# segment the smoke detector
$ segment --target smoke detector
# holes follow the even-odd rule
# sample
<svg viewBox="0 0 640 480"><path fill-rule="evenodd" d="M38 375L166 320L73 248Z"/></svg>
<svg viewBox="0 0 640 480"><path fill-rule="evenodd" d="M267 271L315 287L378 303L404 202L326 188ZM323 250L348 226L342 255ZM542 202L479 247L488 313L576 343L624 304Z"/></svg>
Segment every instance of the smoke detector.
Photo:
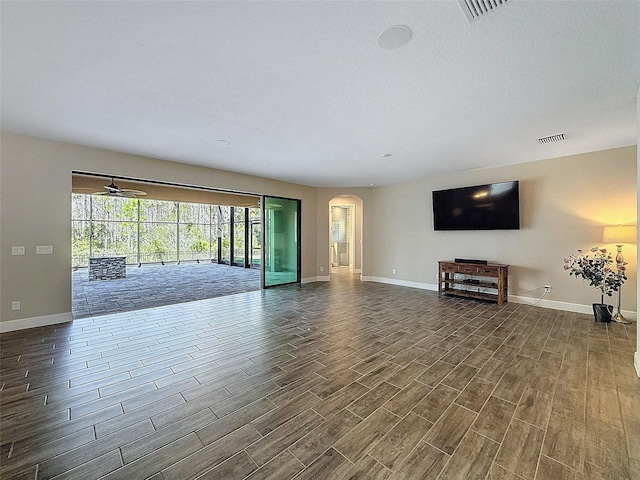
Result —
<svg viewBox="0 0 640 480"><path fill-rule="evenodd" d="M458 0L458 3L469 22L494 10L498 7L504 4L509 0Z"/></svg>
<svg viewBox="0 0 640 480"><path fill-rule="evenodd" d="M392 50L400 48L407 44L411 40L412 32L407 26L401 25L395 25L382 32L378 38L378 45L385 50Z"/></svg>
<svg viewBox="0 0 640 480"><path fill-rule="evenodd" d="M565 133L559 133L561 134L557 134L544 137L540 138L537 139L538 143L543 144L545 144L557 142L566 140L566 136Z"/></svg>

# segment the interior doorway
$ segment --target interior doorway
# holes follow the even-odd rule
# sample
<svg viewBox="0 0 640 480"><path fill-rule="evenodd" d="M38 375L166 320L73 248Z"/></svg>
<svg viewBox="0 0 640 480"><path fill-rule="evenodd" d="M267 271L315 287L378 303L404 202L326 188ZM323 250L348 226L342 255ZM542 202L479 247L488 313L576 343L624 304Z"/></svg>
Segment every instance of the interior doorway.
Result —
<svg viewBox="0 0 640 480"><path fill-rule="evenodd" d="M362 268L362 199L349 195L342 195L333 198L329 203L329 252L330 274L361 274Z"/></svg>
<svg viewBox="0 0 640 480"><path fill-rule="evenodd" d="M353 230L354 226L353 218L354 214L354 205L333 205L330 207L331 217L331 255L330 259L332 268L343 267L353 268L353 244L354 234Z"/></svg>

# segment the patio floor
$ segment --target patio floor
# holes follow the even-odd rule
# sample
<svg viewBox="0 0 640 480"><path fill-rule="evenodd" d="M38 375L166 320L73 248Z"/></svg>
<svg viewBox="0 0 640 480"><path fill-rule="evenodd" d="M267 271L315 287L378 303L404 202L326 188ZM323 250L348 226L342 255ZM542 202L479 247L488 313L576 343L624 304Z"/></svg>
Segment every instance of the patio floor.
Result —
<svg viewBox="0 0 640 480"><path fill-rule="evenodd" d="M72 312L75 319L110 313L122 312L205 299L258 290L260 289L260 271L256 269L248 269L210 263L184 263L179 265L175 264L157 265L127 266L126 278L114 280L88 281L88 270L85 268L72 272Z"/></svg>

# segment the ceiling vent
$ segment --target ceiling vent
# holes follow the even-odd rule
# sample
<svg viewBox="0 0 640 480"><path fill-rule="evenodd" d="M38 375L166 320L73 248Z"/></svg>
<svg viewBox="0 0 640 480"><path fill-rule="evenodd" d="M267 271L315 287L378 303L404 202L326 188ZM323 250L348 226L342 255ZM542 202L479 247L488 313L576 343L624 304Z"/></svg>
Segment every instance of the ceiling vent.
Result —
<svg viewBox="0 0 640 480"><path fill-rule="evenodd" d="M543 144L553 143L556 142L563 141L566 139L566 135L563 133L559 134L557 134L545 137L539 138L537 139L538 143Z"/></svg>
<svg viewBox="0 0 640 480"><path fill-rule="evenodd" d="M498 7L506 3L509 0L457 0L462 10L469 22L494 10Z"/></svg>

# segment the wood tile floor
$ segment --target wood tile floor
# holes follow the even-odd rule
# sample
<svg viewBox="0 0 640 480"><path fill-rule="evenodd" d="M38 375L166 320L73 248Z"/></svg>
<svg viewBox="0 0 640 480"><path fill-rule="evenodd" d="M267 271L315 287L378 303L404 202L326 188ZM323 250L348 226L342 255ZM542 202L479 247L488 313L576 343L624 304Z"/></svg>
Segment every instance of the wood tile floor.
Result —
<svg viewBox="0 0 640 480"><path fill-rule="evenodd" d="M640 479L640 382L632 368L636 326L594 324L589 316L514 304L498 305L438 296L432 292L380 284L331 282L254 292L146 310L81 319L69 324L9 333L1 337L0 477L4 479L65 478L92 479L351 479L585 479Z"/></svg>

